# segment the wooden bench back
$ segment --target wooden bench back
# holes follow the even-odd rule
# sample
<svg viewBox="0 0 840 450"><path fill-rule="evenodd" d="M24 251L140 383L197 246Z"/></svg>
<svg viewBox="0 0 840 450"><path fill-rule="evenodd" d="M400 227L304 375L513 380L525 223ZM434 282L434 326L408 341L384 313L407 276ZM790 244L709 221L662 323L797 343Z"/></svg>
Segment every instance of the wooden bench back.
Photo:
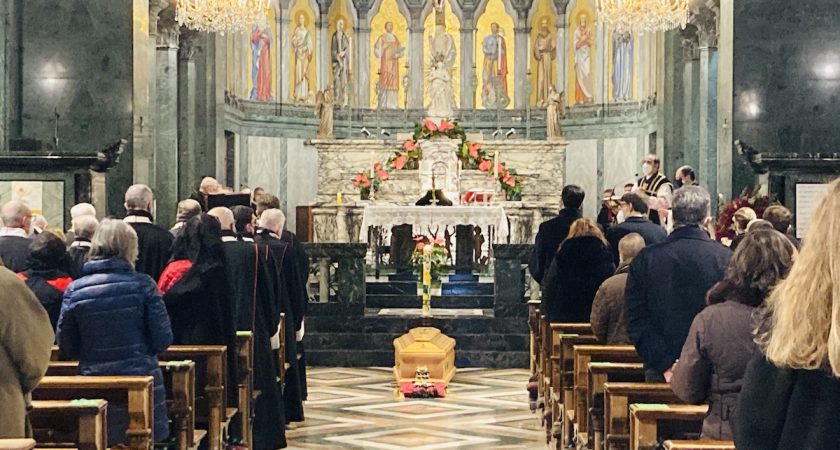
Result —
<svg viewBox="0 0 840 450"><path fill-rule="evenodd" d="M34 436L40 446L48 445L55 447L60 446L77 448L81 450L107 450L107 423L106 416L107 400L39 400L33 401L28 415Z"/></svg>
<svg viewBox="0 0 840 450"><path fill-rule="evenodd" d="M702 428L702 424L708 410L708 405L662 404L645 404L635 403L630 405L630 418L631 422L630 441L632 450L656 450L661 439L683 437L687 435L699 436Z"/></svg>
<svg viewBox="0 0 840 450"><path fill-rule="evenodd" d="M613 383L609 382L604 384L604 432L606 444L608 449L615 445L621 448L628 448L630 439L629 405L633 403L680 403L681 401L667 383Z"/></svg>

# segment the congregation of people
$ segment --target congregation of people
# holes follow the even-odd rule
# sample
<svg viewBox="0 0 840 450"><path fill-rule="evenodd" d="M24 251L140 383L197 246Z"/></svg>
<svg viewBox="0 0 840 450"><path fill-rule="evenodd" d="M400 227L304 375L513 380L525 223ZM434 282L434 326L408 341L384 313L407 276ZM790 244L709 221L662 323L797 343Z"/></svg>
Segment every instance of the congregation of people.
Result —
<svg viewBox="0 0 840 450"><path fill-rule="evenodd" d="M49 229L46 223L36 229L31 209L20 201L5 202L0 213L0 290L4 291L4 309L15 312L0 319L0 404L5 406L0 418L0 437L24 437L26 428L26 412L31 393L45 373L55 344L61 359L78 361L78 375L144 375L154 377L154 442L168 442L176 434L168 422L165 386L157 355L172 345L212 345L227 346L227 379L237 380L236 331L250 331L253 337L252 378L255 392L252 448L271 449L287 447L285 431L289 424L304 421L303 401L307 398L305 356L302 343L307 305L308 260L303 247L286 228L278 197L264 192L254 193L250 206L208 206L208 196L224 193L217 180L207 177L193 196L178 203L176 223L169 230L154 223L154 194L148 186L137 184L125 191L125 217L98 220L96 208L84 202L70 208L71 230ZM107 415L108 446L125 443L129 417L125 404L109 401ZM235 446L243 443L242 418L238 414L228 428L227 445ZM238 403L238 390L229 388L225 402L234 409ZM203 373L196 373L198 386Z"/></svg>
<svg viewBox="0 0 840 450"><path fill-rule="evenodd" d="M805 240L795 238L791 211L779 204L767 207L760 216L748 206L734 212L735 239L717 239L711 215L711 194L697 183L695 171L687 166L679 168L673 183L659 170L659 159L649 154L643 163L644 176L618 196L606 191L597 221L581 216L586 193L575 184L563 187L559 216L541 224L528 268L541 289L540 312L547 322L591 324L592 333L602 344L632 344L643 364L645 381L668 383L676 396L686 403L709 405L700 438L733 441L737 449L814 449L837 448L840 437L840 334L840 285L837 281L840 255L840 216L840 179L833 182L816 210Z"/></svg>

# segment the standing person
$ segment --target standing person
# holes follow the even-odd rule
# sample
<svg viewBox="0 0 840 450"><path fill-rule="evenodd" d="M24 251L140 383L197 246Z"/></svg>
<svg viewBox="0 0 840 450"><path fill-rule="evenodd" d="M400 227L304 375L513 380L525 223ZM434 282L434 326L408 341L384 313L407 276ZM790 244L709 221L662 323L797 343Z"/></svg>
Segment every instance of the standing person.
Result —
<svg viewBox="0 0 840 450"><path fill-rule="evenodd" d="M256 201L256 208L254 211L257 219L259 219L263 212L268 209L280 209L280 201L278 197L272 194L267 193L263 193Z"/></svg>
<svg viewBox="0 0 840 450"><path fill-rule="evenodd" d="M99 221L93 216L85 215L73 219L72 224L72 229L74 238L67 251L70 258L72 268L76 277L80 274L91 247L91 241L99 225Z"/></svg>
<svg viewBox="0 0 840 450"><path fill-rule="evenodd" d="M55 340L54 332L48 315L35 296L15 274L0 264L0 290L3 294L0 298L0 304L6 313L0 315L0 403L3 409L0 415L0 439L21 438L26 437L26 411L30 393L38 384L46 372L50 360L51 348Z"/></svg>
<svg viewBox="0 0 840 450"><path fill-rule="evenodd" d="M792 220L792 214L789 209L781 205L773 205L764 210L762 218L772 224L773 228L786 236L797 249L800 249L801 245L800 241L793 234L791 226Z"/></svg>
<svg viewBox="0 0 840 450"><path fill-rule="evenodd" d="M529 264L529 270L534 280L541 284L551 262L561 243L567 236L572 223L582 217L582 206L585 195L583 189L575 185L565 185L561 193L561 208L557 216L541 224L536 238L533 252Z"/></svg>
<svg viewBox="0 0 840 450"><path fill-rule="evenodd" d="M729 246L734 253L740 243L746 236L748 225L753 221L757 219L757 215L753 209L749 207L742 207L735 211L733 218L733 222L736 234Z"/></svg>
<svg viewBox="0 0 840 450"><path fill-rule="evenodd" d="M485 108L490 109L499 109L507 107L510 101L507 84L507 77L508 73L506 40L498 24L494 22L490 25L491 33L483 38L482 45L482 51L484 55L482 77L482 101Z"/></svg>
<svg viewBox="0 0 840 450"><path fill-rule="evenodd" d="M157 354L173 343L169 318L154 281L145 274L135 271L133 265L138 256L138 237L133 228L119 220L104 219L93 238L89 261L84 265L81 278L73 282L65 291L57 331L57 337L61 356L79 360L79 375L141 375L154 377L154 421L153 439L163 441L169 434L165 391L162 373L158 365ZM108 401L108 447L125 442L129 416L126 405Z"/></svg>
<svg viewBox="0 0 840 450"><path fill-rule="evenodd" d="M705 296L707 291L722 278L731 256L731 251L710 238L703 227L710 215L710 195L703 187L691 186L680 189L674 194L673 203L674 230L664 242L647 247L641 251L631 264L625 294L629 334L645 365L647 381L670 380L673 365L679 355L694 317L705 307Z"/></svg>
<svg viewBox="0 0 840 450"><path fill-rule="evenodd" d="M651 245L664 241L667 237L667 233L664 228L651 222L648 218L648 198L643 192L632 192L623 194L620 201L620 211L624 218L623 222L611 228L607 232L607 238L610 243L616 263L619 259L619 241L625 236L631 233L637 233L641 235L644 240L646 245Z"/></svg>
<svg viewBox="0 0 840 450"><path fill-rule="evenodd" d="M694 404L709 403L709 412L704 421L701 439L732 440L732 433L730 423L736 412L736 404L748 362L756 347L753 341L753 310L761 305L774 286L786 276L792 264L796 251L783 235L773 230L759 230L747 236L732 258L723 280L717 283L707 294L708 306L695 317L678 361L675 366L671 386L675 393L685 402Z"/></svg>
<svg viewBox="0 0 840 450"><path fill-rule="evenodd" d="M652 222L659 225L663 222L660 216L667 214L673 192L673 186L670 181L661 171L661 162L658 156L651 154L645 156L642 165L642 170L643 176L638 181L638 188L652 199L649 201L650 207L649 217Z"/></svg>
<svg viewBox="0 0 840 450"><path fill-rule="evenodd" d="M550 322L581 323L589 321L594 297L599 286L614 273L615 269L607 241L596 222L587 218L581 218L572 223L567 239L564 240L555 256L546 276L541 308Z"/></svg>
<svg viewBox="0 0 840 450"><path fill-rule="evenodd" d="M234 216L235 226L235 230L238 240L245 242L254 243L255 227L254 218L255 220L254 209L241 205L237 205L230 208Z"/></svg>
<svg viewBox="0 0 840 450"><path fill-rule="evenodd" d="M82 216L90 216L96 218L96 210L94 206L89 203L83 203L79 203L70 208L70 213L71 223ZM71 226L71 229L65 232L66 242L68 246L71 245L75 238L74 232Z"/></svg>
<svg viewBox="0 0 840 450"><path fill-rule="evenodd" d="M135 184L128 188L125 195L125 207L127 214L124 221L132 226L138 237L138 256L134 266L138 272L144 273L157 280L170 258L173 239L172 235L165 229L153 223L152 211L154 199L153 192L147 185Z"/></svg>
<svg viewBox="0 0 840 450"><path fill-rule="evenodd" d="M618 246L620 258L620 263L614 275L603 282L596 293L593 301L590 321L593 332L600 342L608 344L627 344L631 343L627 330L627 324L625 302L625 291L630 265L634 259L645 246L645 241L639 233L631 233L624 236L619 242Z"/></svg>
<svg viewBox="0 0 840 450"><path fill-rule="evenodd" d="M576 77L574 99L574 104L583 104L592 103L594 95L594 77L592 73L591 61L595 39L591 29L587 23L587 15L581 14L579 20L579 26L575 31L573 36L574 48L574 64Z"/></svg>
<svg viewBox="0 0 840 450"><path fill-rule="evenodd" d="M197 190L192 193L189 198L198 202L201 207L201 211L206 212L208 209L208 200L209 196L222 194L224 191L223 187L214 177L207 176L202 179Z"/></svg>
<svg viewBox="0 0 840 450"><path fill-rule="evenodd" d="M691 166L685 165L677 169L675 173L675 187L677 188L694 185L696 184L696 174L694 169Z"/></svg>
<svg viewBox="0 0 840 450"><path fill-rule="evenodd" d="M32 213L27 205L18 201L11 201L3 204L0 214L3 226L0 230L0 259L7 268L14 272L22 272L28 268L29 247L31 242L30 236Z"/></svg>
<svg viewBox="0 0 840 450"><path fill-rule="evenodd" d="M56 327L61 309L62 297L66 289L73 280L63 269L68 266L69 258L63 241L50 232L44 232L35 237L30 246L29 267L26 271L18 273L18 277L31 289L49 315L52 329Z"/></svg>
<svg viewBox="0 0 840 450"><path fill-rule="evenodd" d="M185 199L177 203L176 222L169 230L173 237L177 237L181 232L186 221L198 215L202 212L202 207L195 199Z"/></svg>

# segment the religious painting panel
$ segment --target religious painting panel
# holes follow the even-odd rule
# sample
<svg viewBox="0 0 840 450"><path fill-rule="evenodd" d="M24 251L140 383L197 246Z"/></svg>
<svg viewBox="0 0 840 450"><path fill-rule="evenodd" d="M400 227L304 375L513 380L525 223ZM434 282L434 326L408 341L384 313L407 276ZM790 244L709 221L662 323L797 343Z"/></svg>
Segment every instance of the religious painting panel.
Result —
<svg viewBox="0 0 840 450"><path fill-rule="evenodd" d="M279 51L279 43L277 37L278 30L274 27L276 16L273 7L266 8L265 22L253 24L247 38L246 62L247 70L247 98L254 101L271 102L275 101L278 96L277 78L275 74L277 64L277 55ZM234 34L230 37L235 39L242 35ZM238 64L234 63L231 67L242 67Z"/></svg>
<svg viewBox="0 0 840 450"><path fill-rule="evenodd" d="M484 11L480 16L476 25L476 47L475 52L477 89L477 108L498 109L512 108L513 84L512 64L513 60L513 30L514 26L512 17L506 10L502 0L489 0Z"/></svg>
<svg viewBox="0 0 840 450"><path fill-rule="evenodd" d="M357 43L354 34L354 24L349 6L350 0L336 0L330 8L328 16L329 56L329 64L328 69L329 83L332 87L336 106L345 107L353 103L355 96L352 88L352 67Z"/></svg>
<svg viewBox="0 0 840 450"><path fill-rule="evenodd" d="M431 108L435 98L445 96L446 103L457 108L457 101L460 97L460 77L455 75L461 70L460 43L460 21L452 9L451 1L442 0L438 2L433 2L433 5L440 4L440 10L434 6L424 21L424 55L423 62L425 71L424 91L425 107Z"/></svg>
<svg viewBox="0 0 840 450"><path fill-rule="evenodd" d="M536 2L536 8L532 15L532 22L531 33L529 37L529 60L528 65L529 81L531 86L530 99L532 105L544 107L549 103L550 88L554 83L554 74L558 52L556 46L556 33L555 29L556 15L549 2ZM560 86L558 91L562 91L564 87ZM562 48L560 54L562 58Z"/></svg>
<svg viewBox="0 0 840 450"><path fill-rule="evenodd" d="M610 31L606 45L608 52L607 71L609 78L609 99L614 102L627 102L636 98L636 92L634 78L638 49L636 34L626 31L622 32Z"/></svg>
<svg viewBox="0 0 840 450"><path fill-rule="evenodd" d="M591 0L578 0L572 10L567 16L569 26L568 33L567 65L568 71L567 77L568 83L567 98L570 105L590 104L594 102L594 95L596 87L595 59L597 54L596 49L596 34L595 11Z"/></svg>
<svg viewBox="0 0 840 450"><path fill-rule="evenodd" d="M314 92L317 86L316 63L317 54L316 47L316 40L317 32L315 27L316 15L308 0L296 0L290 11L290 20L288 41L289 45L289 64L290 72L287 78L289 82L289 95L292 102L300 104L305 103L309 104L314 102Z"/></svg>
<svg viewBox="0 0 840 450"><path fill-rule="evenodd" d="M407 73L408 50L408 21L399 9L396 0L382 0L378 11L371 20L370 78L371 108L392 109L405 107L405 89L402 76Z"/></svg>

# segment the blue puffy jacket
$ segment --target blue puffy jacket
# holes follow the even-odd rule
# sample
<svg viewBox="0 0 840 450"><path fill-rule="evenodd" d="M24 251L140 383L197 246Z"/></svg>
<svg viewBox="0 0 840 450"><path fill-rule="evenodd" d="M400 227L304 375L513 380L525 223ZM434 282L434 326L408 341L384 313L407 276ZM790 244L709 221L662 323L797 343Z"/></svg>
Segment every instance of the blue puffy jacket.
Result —
<svg viewBox="0 0 840 450"><path fill-rule="evenodd" d="M155 381L154 394L155 441L160 441L168 436L168 422L162 373L158 365L157 354L168 347L173 339L169 317L155 283L148 275L136 272L128 262L120 258L88 261L82 268L81 277L70 284L64 294L57 330L61 356L79 360L80 375L152 375ZM108 422L109 446L124 442L128 421L124 405L108 405Z"/></svg>

